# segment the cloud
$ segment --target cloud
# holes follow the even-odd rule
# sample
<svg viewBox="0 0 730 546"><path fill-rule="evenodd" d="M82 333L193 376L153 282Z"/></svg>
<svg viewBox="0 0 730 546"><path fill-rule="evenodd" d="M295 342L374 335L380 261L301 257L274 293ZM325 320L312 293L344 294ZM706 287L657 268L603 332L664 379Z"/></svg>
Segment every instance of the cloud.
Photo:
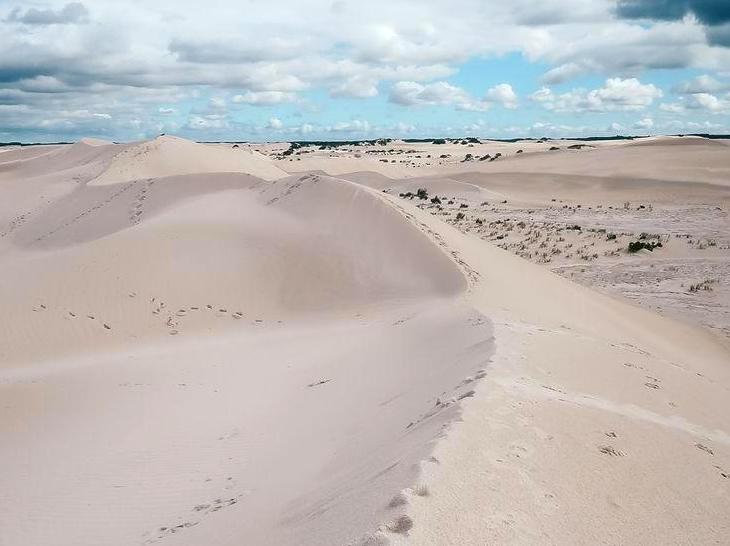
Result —
<svg viewBox="0 0 730 546"><path fill-rule="evenodd" d="M20 8L14 8L10 13L6 19L9 22L20 23L26 25L38 25L36 26L53 25L81 24L88 22L89 13L86 7L81 2L73 2L64 5L59 10L30 8L24 11Z"/></svg>
<svg viewBox="0 0 730 546"><path fill-rule="evenodd" d="M724 0L619 0L617 7L617 14L621 17L632 19L648 19L669 21L682 19L690 13L696 16L698 20L707 25L716 25L730 22L730 5Z"/></svg>
<svg viewBox="0 0 730 546"><path fill-rule="evenodd" d="M366 120L351 120L353 121L341 122L336 124L327 129L330 132L359 133L368 133L371 129L371 124Z"/></svg>
<svg viewBox="0 0 730 546"><path fill-rule="evenodd" d="M241 43L234 35L224 39L207 40L174 38L170 42L168 48L170 52L176 55L179 60L187 62L209 64L220 64L258 62L269 60L284 60L297 57L299 52L296 43L276 37L263 38L251 43Z"/></svg>
<svg viewBox="0 0 730 546"><path fill-rule="evenodd" d="M490 105L488 103L476 100L461 88L443 81L436 82L424 85L413 81L402 81L394 84L391 89L389 98L390 102L404 106L452 106L459 110L475 111L488 109Z"/></svg>
<svg viewBox="0 0 730 546"><path fill-rule="evenodd" d="M378 92L376 82L372 79L361 76L354 76L335 86L331 89L330 94L333 97L366 98L377 96Z"/></svg>
<svg viewBox="0 0 730 546"><path fill-rule="evenodd" d="M279 119L275 117L271 117L265 127L269 129L278 130L279 130L283 128L283 122Z"/></svg>
<svg viewBox="0 0 730 546"><path fill-rule="evenodd" d="M690 80L679 84L673 88L673 92L681 94L706 93L710 93L725 90L730 90L730 83L726 82L721 82L714 78L708 75L702 75Z"/></svg>
<svg viewBox="0 0 730 546"><path fill-rule="evenodd" d="M712 45L730 47L730 4L725 0L619 0L616 10L618 16L629 19L644 19L664 21L675 21L680 20L691 14L702 24L707 26L706 31L707 40Z"/></svg>
<svg viewBox="0 0 730 546"><path fill-rule="evenodd" d="M566 93L555 95L551 89L544 87L532 94L530 98L548 110L559 112L595 112L618 111L632 111L641 110L651 105L656 98L660 98L664 95L661 90L652 84L643 84L635 78L624 79L618 78L609 78L601 88L592 90L575 89Z"/></svg>
<svg viewBox="0 0 730 546"><path fill-rule="evenodd" d="M608 130L611 131L618 133L625 130L622 124L616 122L613 122L609 125Z"/></svg>
<svg viewBox="0 0 730 546"><path fill-rule="evenodd" d="M717 43L726 28L718 17L691 1L682 18L618 18L615 0L513 0L456 0L449 2L414 0L370 0L365 8L347 1L310 0L307 10L297 10L294 0L270 3L221 0L212 6L195 0L157 0L153 2L72 2L68 0L0 1L0 105L24 105L23 115L18 108L3 111L0 133L69 138L86 131L101 132L115 141L158 132L161 123L170 132L181 118L161 112L164 107L205 118L196 127L215 124L204 116L222 113L206 102L212 97L225 97L229 108L234 105L274 106L293 102L292 110L316 109L323 116L336 99L362 98L363 112L374 126L387 129L382 100L370 100L383 91L394 104L433 105L460 111L483 111L498 105L512 109L518 104L498 90L463 88L449 78L462 70L467 80L475 69L469 59L508 59L529 75L528 65L545 67L542 82L548 88L583 75L614 76L624 80L643 78L644 70L692 67L722 81L718 73L730 66L730 49L708 45L709 35ZM643 107L589 96L591 91L573 90L573 96L550 90L552 111L603 111ZM112 119L69 117L65 123L41 123L83 109L112 114ZM465 119L447 119L444 113L441 124L461 130ZM240 108L229 113L228 126L241 131L249 126L233 125ZM697 89L722 99L725 90ZM201 95L183 106L176 97L191 97L197 92ZM305 91L312 91L310 101L298 100ZM312 118L312 125L322 127L322 119ZM691 101L680 102L691 110Z"/></svg>
<svg viewBox="0 0 730 546"><path fill-rule="evenodd" d="M495 104L499 104L506 108L513 109L517 107L518 98L510 84L503 83L488 89L483 99L477 99L465 90L444 81L422 84L411 81L402 81L394 84L391 89L389 98L390 102L404 106L453 106L456 110L471 111L485 111Z"/></svg>
<svg viewBox="0 0 730 546"><path fill-rule="evenodd" d="M223 129L229 127L229 123L225 116L211 114L203 116L197 115L193 115L189 117L186 128L194 130L198 130Z"/></svg>
<svg viewBox="0 0 730 546"><path fill-rule="evenodd" d="M219 97L211 97L209 100L209 107L214 110L226 110L226 99Z"/></svg>
<svg viewBox="0 0 730 546"><path fill-rule="evenodd" d="M271 91L253 92L249 91L241 95L236 95L232 98L234 103L238 103L247 104L255 106L269 106L296 101L296 94L287 92L275 91Z"/></svg>
<svg viewBox="0 0 730 546"><path fill-rule="evenodd" d="M659 109L666 112L675 113L682 113L686 110L683 104L674 102L676 103L663 103L659 105Z"/></svg>
<svg viewBox="0 0 730 546"><path fill-rule="evenodd" d="M486 101L497 103L508 109L515 109L518 105L518 98L510 84L502 83L488 90L485 96Z"/></svg>
<svg viewBox="0 0 730 546"><path fill-rule="evenodd" d="M654 127L654 122L652 118L644 118L634 123L634 128L642 130L649 131Z"/></svg>
<svg viewBox="0 0 730 546"><path fill-rule="evenodd" d="M403 122L399 122L394 125L392 129L395 134L404 134L411 133L416 131L416 127L414 125Z"/></svg>
<svg viewBox="0 0 730 546"><path fill-rule="evenodd" d="M575 62L570 62L561 65L550 70L545 73L542 78L542 82L548 85L559 84L574 78L585 71L585 67Z"/></svg>
<svg viewBox="0 0 730 546"><path fill-rule="evenodd" d="M730 97L724 99L708 93L696 93L691 96L690 103L692 108L699 108L708 110L712 112L719 113L730 112Z"/></svg>

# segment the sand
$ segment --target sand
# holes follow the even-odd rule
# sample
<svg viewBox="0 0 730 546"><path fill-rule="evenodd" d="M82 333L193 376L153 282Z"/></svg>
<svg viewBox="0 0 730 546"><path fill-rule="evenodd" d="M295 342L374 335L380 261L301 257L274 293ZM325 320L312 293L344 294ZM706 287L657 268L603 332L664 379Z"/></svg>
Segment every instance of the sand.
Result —
<svg viewBox="0 0 730 546"><path fill-rule="evenodd" d="M730 532L730 366L727 216L730 158L725 141L659 138L564 149L575 142L444 144L387 143L281 156L287 145L208 145L164 136L149 142L122 144L85 140L73 145L17 148L0 154L0 297L4 311L0 329L0 462L0 544L109 545L152 544L351 544L720 544ZM630 255L624 248L633 240L663 242L662 247ZM499 161L461 161L465 152L500 154ZM420 187L428 189L429 199L410 198Z"/></svg>

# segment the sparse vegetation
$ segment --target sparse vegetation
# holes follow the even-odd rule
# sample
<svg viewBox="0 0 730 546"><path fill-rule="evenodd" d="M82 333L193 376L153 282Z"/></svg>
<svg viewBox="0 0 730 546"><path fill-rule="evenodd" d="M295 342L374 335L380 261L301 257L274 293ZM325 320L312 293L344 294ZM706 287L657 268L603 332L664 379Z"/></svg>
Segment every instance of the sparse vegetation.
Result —
<svg viewBox="0 0 730 546"><path fill-rule="evenodd" d="M699 283L690 285L689 290L690 293L696 293L702 291L712 291L712 285L718 281L715 279L705 279Z"/></svg>

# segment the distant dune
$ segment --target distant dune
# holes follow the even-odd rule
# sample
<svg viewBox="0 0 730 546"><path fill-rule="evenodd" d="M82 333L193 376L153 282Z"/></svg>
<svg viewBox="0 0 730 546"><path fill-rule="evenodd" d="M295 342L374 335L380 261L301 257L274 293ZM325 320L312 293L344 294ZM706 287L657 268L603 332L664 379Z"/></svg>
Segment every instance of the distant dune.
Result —
<svg viewBox="0 0 730 546"><path fill-rule="evenodd" d="M239 172L256 176L266 180L273 180L287 175L275 166L267 159L255 152L230 146L201 144L170 136L162 136L150 142L144 142L126 147L115 155L103 174L92 182L97 185L124 182L147 177L154 178L158 177L206 172Z"/></svg>

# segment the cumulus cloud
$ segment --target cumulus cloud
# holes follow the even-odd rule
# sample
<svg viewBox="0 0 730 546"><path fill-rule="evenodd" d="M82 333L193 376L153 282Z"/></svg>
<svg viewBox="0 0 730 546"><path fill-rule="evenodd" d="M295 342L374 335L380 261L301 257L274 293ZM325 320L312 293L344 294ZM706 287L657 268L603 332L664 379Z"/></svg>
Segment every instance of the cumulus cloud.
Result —
<svg viewBox="0 0 730 546"><path fill-rule="evenodd" d="M275 91L270 91L254 92L250 91L243 94L236 95L232 98L234 103L238 103L247 104L255 106L269 106L296 101L296 94L287 92Z"/></svg>
<svg viewBox="0 0 730 546"><path fill-rule="evenodd" d="M266 125L266 128L275 130L279 130L283 128L283 122L279 119L275 117L271 117Z"/></svg>
<svg viewBox="0 0 730 546"><path fill-rule="evenodd" d="M688 81L679 84L672 89L677 93L683 94L704 93L711 93L724 90L730 90L730 83L719 81L711 76L705 74Z"/></svg>
<svg viewBox="0 0 730 546"><path fill-rule="evenodd" d="M654 127L654 122L652 118L643 118L635 123L634 126L637 129L649 131Z"/></svg>
<svg viewBox="0 0 730 546"><path fill-rule="evenodd" d="M502 83L488 90L485 96L485 100L489 102L497 103L508 109L515 109L518 105L518 98L511 85L506 83Z"/></svg>
<svg viewBox="0 0 730 546"><path fill-rule="evenodd" d="M690 107L705 109L715 113L730 112L730 97L725 98L721 98L709 93L695 93L691 97Z"/></svg>
<svg viewBox="0 0 730 546"><path fill-rule="evenodd" d="M371 129L371 124L366 120L351 120L353 121L340 122L328 128L328 132L360 133L368 133Z"/></svg>
<svg viewBox="0 0 730 546"><path fill-rule="evenodd" d="M56 25L79 24L88 22L89 13L86 7L81 2L73 2L64 5L59 10L30 8L24 11L18 7L14 8L6 18L7 22L21 23L25 25L35 25L39 26L48 25Z"/></svg>
<svg viewBox="0 0 730 546"><path fill-rule="evenodd" d="M422 84L411 81L401 81L392 86L389 99L393 103L405 106L453 106L459 110L486 110L490 105L476 100L467 92L461 88L443 81L426 84Z"/></svg>
<svg viewBox="0 0 730 546"><path fill-rule="evenodd" d="M229 123L225 116L219 115L207 115L203 116L197 115L192 115L188 120L187 127L188 129L197 130L206 130L215 129L215 130L227 128Z"/></svg>
<svg viewBox="0 0 730 546"><path fill-rule="evenodd" d="M616 133L618 133L617 134L624 130L624 126L617 122L613 122L609 125L608 130Z"/></svg>
<svg viewBox="0 0 730 546"><path fill-rule="evenodd" d="M644 109L652 104L654 100L663 96L663 92L652 84L643 84L635 78L624 79L618 78L609 78L601 88L592 90L577 89L561 94L555 94L550 88L544 87L532 94L530 98L547 109L558 112L595 112L618 111L632 111Z"/></svg>
<svg viewBox="0 0 730 546"><path fill-rule="evenodd" d="M373 97L379 94L376 83L373 79L361 76L354 76L341 83L336 85L331 89L330 94L333 97L366 98Z"/></svg>
<svg viewBox="0 0 730 546"><path fill-rule="evenodd" d="M518 104L518 98L510 84L502 83L487 90L483 99L479 99L474 97L464 89L444 81L439 81L427 84L422 84L410 81L402 81L394 84L391 89L389 101L404 106L453 106L456 110L473 111L484 111L490 108L495 103L510 109L516 108Z"/></svg>

